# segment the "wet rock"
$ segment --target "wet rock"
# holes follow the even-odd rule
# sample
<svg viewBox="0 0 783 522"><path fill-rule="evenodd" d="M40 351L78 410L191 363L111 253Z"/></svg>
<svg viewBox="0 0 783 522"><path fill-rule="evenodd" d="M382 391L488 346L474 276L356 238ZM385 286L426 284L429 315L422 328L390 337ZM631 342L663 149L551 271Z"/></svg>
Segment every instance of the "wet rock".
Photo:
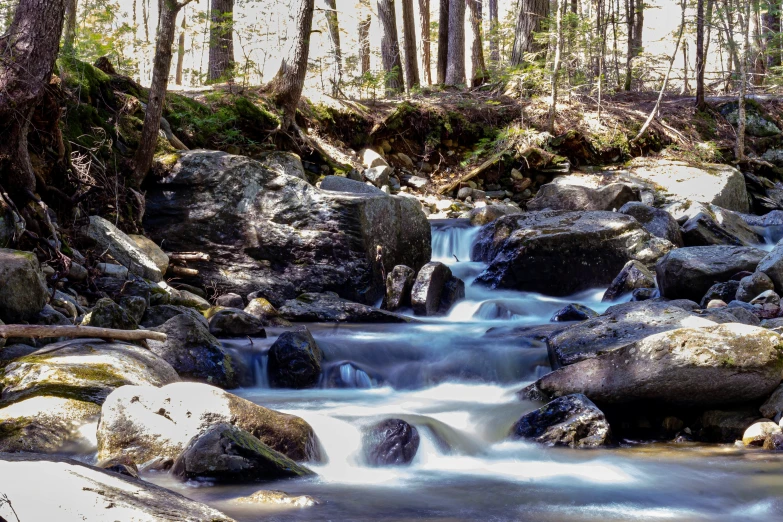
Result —
<svg viewBox="0 0 783 522"><path fill-rule="evenodd" d="M625 265L649 244L650 236L633 217L610 212L543 211L503 217L482 228L472 252L472 260L488 262L488 266L475 281L493 288L506 288L544 293L550 295L569 295L582 290L609 284Z"/></svg>
<svg viewBox="0 0 783 522"><path fill-rule="evenodd" d="M752 246L763 243L763 238L746 223L739 214L721 208L715 205L708 205L694 204L688 210L689 218L681 227L683 238L686 246L732 245L741 246Z"/></svg>
<svg viewBox="0 0 783 522"><path fill-rule="evenodd" d="M724 246L704 246L702 247L690 247L673 250L663 257L656 266L657 281L662 296L671 299L684 298L694 300L700 300L714 283L728 281L736 272L747 271L753 272L766 253L758 249L750 247Z"/></svg>
<svg viewBox="0 0 783 522"><path fill-rule="evenodd" d="M550 338L548 344L549 357L552 368L568 365L593 357L600 353L618 349L631 344L652 335L688 326L706 326L715 324L669 303L649 301L623 303L610 307L599 317L585 321L565 329Z"/></svg>
<svg viewBox="0 0 783 522"><path fill-rule="evenodd" d="M265 338L266 336L262 321L241 309L229 308L210 309L209 318L209 329L210 333L217 337L223 338L240 337L258 337Z"/></svg>
<svg viewBox="0 0 783 522"><path fill-rule="evenodd" d="M551 318L551 322L583 321L597 317L598 313L583 305L576 303L572 303L557 311Z"/></svg>
<svg viewBox="0 0 783 522"><path fill-rule="evenodd" d="M154 240L166 239L167 248L176 251L196 251L208 253L213 261L196 265L203 281L210 281L226 291L246 295L263 288L272 288L279 296L262 295L276 306L303 293L334 291L344 298L363 303L376 303L386 292L383 274L402 264L418 269L431 258L431 229L418 201L410 197L347 193L321 190L294 176L276 173L250 158L213 151L194 151L180 152L177 162L148 190L144 226Z"/></svg>
<svg viewBox="0 0 783 522"><path fill-rule="evenodd" d="M245 306L243 298L239 295L234 293L227 293L217 297L216 302L215 300L217 306L229 308L236 308L243 309Z"/></svg>
<svg viewBox="0 0 783 522"><path fill-rule="evenodd" d="M126 385L142 385L159 386L178 381L179 377L173 368L164 360L148 350L132 344L77 339L51 344L31 354L14 360L0 372L0 402L5 403L15 402L30 397L44 395L68 398L101 404L107 395L117 388Z"/></svg>
<svg viewBox="0 0 783 522"><path fill-rule="evenodd" d="M775 432L768 436L764 441L762 446L764 450L779 451L783 450L783 433L779 433Z"/></svg>
<svg viewBox="0 0 783 522"><path fill-rule="evenodd" d="M82 231L83 235L96 243L98 251L106 251L116 260L128 269L130 273L155 282L163 280L163 274L154 261L127 235L118 229L108 221L98 216L90 216L88 226Z"/></svg>
<svg viewBox="0 0 783 522"><path fill-rule="evenodd" d="M137 479L139 479L139 472L138 467L135 462L127 458L117 458L97 463L97 467L105 470L124 475Z"/></svg>
<svg viewBox="0 0 783 522"><path fill-rule="evenodd" d="M27 321L44 308L48 299L48 293L44 277L41 271L39 263L34 253L0 248L0 312L0 320L9 323L17 323Z"/></svg>
<svg viewBox="0 0 783 522"><path fill-rule="evenodd" d="M659 297L659 292L657 288L638 288L640 289L635 289L632 293L631 301L643 301Z"/></svg>
<svg viewBox="0 0 783 522"><path fill-rule="evenodd" d="M181 453L192 438L216 423L228 422L253 435L266 445L296 461L319 459L319 443L310 425L298 417L277 412L255 404L215 387L200 383L184 382L161 387L127 386L116 390L108 397L102 408L98 432L98 460L126 457L140 464L157 459L174 459Z"/></svg>
<svg viewBox="0 0 783 522"><path fill-rule="evenodd" d="M717 283L710 287L700 302L702 308L708 307L709 303L714 300L719 300L726 303L734 301L741 283L737 281L728 281L724 283Z"/></svg>
<svg viewBox="0 0 783 522"><path fill-rule="evenodd" d="M743 435L748 427L752 425L758 418L754 411L749 409L737 409L735 410L709 410L704 412L699 419L700 428L698 431L698 439L705 442L724 443L732 443L743 438Z"/></svg>
<svg viewBox="0 0 783 522"><path fill-rule="evenodd" d="M757 271L764 273L770 278L774 285L774 289L779 293L783 293L783 241L781 241L760 261L757 267Z"/></svg>
<svg viewBox="0 0 783 522"><path fill-rule="evenodd" d="M558 369L538 380L535 385L543 393L554 398L580 392L598 404L620 404L641 401L657 401L662 404L703 407L747 402L764 399L780 384L783 353L778 349L782 338L777 334L761 328L733 323L695 328L683 328L650 336L634 343Z"/></svg>
<svg viewBox="0 0 783 522"><path fill-rule="evenodd" d="M171 296L170 304L177 306L182 306L202 311L208 310L211 306L207 300L196 294L187 290L179 288Z"/></svg>
<svg viewBox="0 0 783 522"><path fill-rule="evenodd" d="M595 189L583 186L552 183L542 185L534 199L527 202L527 210L532 211L548 209L553 210L598 211L610 211L618 209L630 201L639 201L639 193L628 185L621 183L615 183Z"/></svg>
<svg viewBox="0 0 783 522"><path fill-rule="evenodd" d="M765 305L770 304L778 306L780 305L780 296L772 290L768 290L763 292L748 303L754 306L759 306L763 307Z"/></svg>
<svg viewBox="0 0 783 522"><path fill-rule="evenodd" d="M238 386L237 377L234 367L234 362L220 343L201 322L195 319L190 314L179 314L153 330L165 333L168 337L166 341L148 340L150 351L167 361L183 378L204 382L225 388L233 388Z"/></svg>
<svg viewBox="0 0 783 522"><path fill-rule="evenodd" d="M277 309L267 300L263 298L257 297L249 300L247 307L245 307L244 311L257 318L263 326L280 326L287 327L291 326L291 323L281 317Z"/></svg>
<svg viewBox="0 0 783 522"><path fill-rule="evenodd" d="M323 353L308 330L294 332L285 332L281 334L269 350L267 371L271 387L279 388L308 388L317 384L321 373L321 362L323 358Z"/></svg>
<svg viewBox="0 0 783 522"><path fill-rule="evenodd" d="M87 522L102 522L112 520L171 522L232 522L231 518L212 508L156 485L61 457L5 453L0 455L0 489L7 496L20 520L25 521L53 521L76 520ZM16 520L13 514L0 509L1 516L10 520ZM40 495L31 495L30 491L46 492L45 499Z"/></svg>
<svg viewBox="0 0 783 522"><path fill-rule="evenodd" d="M511 431L511 437L529 439L550 446L568 446L574 448L582 448L597 447L605 445L610 441L611 433L610 427L603 412L591 401L584 395L578 393L557 398L539 409L521 417L513 427Z"/></svg>
<svg viewBox="0 0 783 522"><path fill-rule="evenodd" d="M477 226L482 226L490 223L503 216L514 214L521 214L521 209L515 206L507 205L487 205L487 206L471 209L469 218L472 225Z"/></svg>
<svg viewBox="0 0 783 522"><path fill-rule="evenodd" d="M684 244L679 225L672 215L664 210L655 208L644 204L640 202L632 201L622 206L618 212L633 217L642 224L643 228L652 235L669 241L677 247L682 247Z"/></svg>
<svg viewBox="0 0 783 522"><path fill-rule="evenodd" d="M602 302L613 301L626 294L630 293L639 288L655 288L655 277L653 273L639 261L633 260L627 263L612 282L602 298Z"/></svg>
<svg viewBox="0 0 783 522"><path fill-rule="evenodd" d="M374 195L386 195L383 191L376 187L363 182L339 176L326 176L320 183L321 190L337 192Z"/></svg>
<svg viewBox="0 0 783 522"><path fill-rule="evenodd" d="M385 305L386 309L393 312L401 308L407 307L411 305L411 290L413 286L416 275L415 271L411 268L403 265L398 265L387 275L386 284L386 296Z"/></svg>
<svg viewBox="0 0 783 522"><path fill-rule="evenodd" d="M774 422L766 420L756 421L756 422L746 429L742 437L742 443L746 446L762 446L765 440L770 436L776 433L781 433L781 428Z"/></svg>
<svg viewBox="0 0 783 522"><path fill-rule="evenodd" d="M417 452L420 442L420 438L417 428L404 421L399 419L387 419L366 429L363 438L363 443L365 459L370 466L406 465L411 463Z"/></svg>
<svg viewBox="0 0 783 522"><path fill-rule="evenodd" d="M235 483L282 479L314 475L311 471L259 441L256 437L229 423L221 423L210 427L207 431L194 437L175 461L171 471L173 475L182 479L208 480L219 483Z"/></svg>
<svg viewBox="0 0 783 522"><path fill-rule="evenodd" d="M165 274L169 265L169 258L158 245L145 236L130 234L128 236L139 249L153 262L160 272L161 274Z"/></svg>
<svg viewBox="0 0 783 522"><path fill-rule="evenodd" d="M295 496L290 495L281 491L269 490L260 490L247 497L240 497L235 500L237 503L263 505L276 505L298 507L298 508L309 507L321 504L321 501L309 495Z"/></svg>
<svg viewBox="0 0 783 522"><path fill-rule="evenodd" d="M770 278L763 272L754 272L753 274L742 278L739 282L736 294L736 300L744 302L749 302L757 296L765 291L774 289L774 284Z"/></svg>
<svg viewBox="0 0 783 522"><path fill-rule="evenodd" d="M434 316L446 312L457 299L464 297L464 283L460 284L456 281L449 268L443 263L434 261L427 264L419 271L411 290L411 303L415 314L423 316Z"/></svg>
<svg viewBox="0 0 783 522"><path fill-rule="evenodd" d="M145 312L140 325L146 328L157 327L162 325L172 318L180 315L185 314L207 327L208 323L205 317L198 312L191 308L175 305L167 305L150 306Z"/></svg>
<svg viewBox="0 0 783 522"><path fill-rule="evenodd" d="M83 325L88 326L114 329L131 330L137 329L138 325L128 311L117 304L109 298L101 298L97 302L90 313L86 316L82 322Z"/></svg>
<svg viewBox="0 0 783 522"><path fill-rule="evenodd" d="M465 283L460 279L455 277L451 277L444 286L441 295L440 304L438 312L439 315L446 315L457 302L465 298Z"/></svg>
<svg viewBox="0 0 783 522"><path fill-rule="evenodd" d="M403 323L411 321L407 317L343 299L332 293L308 293L300 295L297 299L288 300L279 310L280 315L285 319L296 322L342 322L365 323Z"/></svg>

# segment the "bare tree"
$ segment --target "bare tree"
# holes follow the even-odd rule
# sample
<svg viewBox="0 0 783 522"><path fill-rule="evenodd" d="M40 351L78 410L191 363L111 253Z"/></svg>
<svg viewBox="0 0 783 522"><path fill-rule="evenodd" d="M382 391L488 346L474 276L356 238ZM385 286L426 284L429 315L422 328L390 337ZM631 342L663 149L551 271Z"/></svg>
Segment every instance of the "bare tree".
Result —
<svg viewBox="0 0 783 522"><path fill-rule="evenodd" d="M738 96L737 134L735 156L736 160L740 162L745 160L746 107L746 93L748 80L749 42L751 3L746 1L744 7L738 2L739 11L738 16L742 39L742 48L740 54L740 86Z"/></svg>
<svg viewBox="0 0 783 522"><path fill-rule="evenodd" d="M431 60L430 20L430 0L419 0L419 6L420 26L422 37L422 69L424 80L428 85L432 85Z"/></svg>
<svg viewBox="0 0 783 522"><path fill-rule="evenodd" d="M402 0L403 34L403 48L406 86L409 90L420 85L420 80L417 61L417 56L414 17L413 0Z"/></svg>
<svg viewBox="0 0 783 522"><path fill-rule="evenodd" d="M394 4L394 0L378 0L377 2L379 19L382 27L382 32L381 51L384 70L386 74L386 80L385 82L387 94L392 95L402 92L403 88L402 70L402 66L399 47Z"/></svg>
<svg viewBox="0 0 783 522"><path fill-rule="evenodd" d="M445 84L451 86L460 86L465 85L466 81L465 64L465 16L466 0L450 0L449 8L448 45L448 54L446 76Z"/></svg>
<svg viewBox="0 0 783 522"><path fill-rule="evenodd" d="M63 49L64 53L71 55L74 53L74 46L77 27L77 0L65 0L65 24L63 34Z"/></svg>
<svg viewBox="0 0 783 522"><path fill-rule="evenodd" d="M498 0L489 0L489 22L490 32L489 36L490 60L492 66L496 66L500 62L499 37L499 25L498 4Z"/></svg>
<svg viewBox="0 0 783 522"><path fill-rule="evenodd" d="M130 180L131 184L136 187L140 186L151 168L160 128L160 121L162 116L171 68L173 43L176 32L176 18L181 9L194 0L164 0L162 6L153 69L152 79L142 133L139 141L139 145L134 158L134 171Z"/></svg>
<svg viewBox="0 0 783 522"><path fill-rule="evenodd" d="M333 70L331 82L332 86L331 90L334 97L339 94L342 81L343 68L342 61L342 53L339 30L338 14L336 4L336 0L325 0L326 8L325 16L330 36L332 47L333 62L332 67Z"/></svg>
<svg viewBox="0 0 783 522"><path fill-rule="evenodd" d="M472 75L471 84L473 88L481 85L486 82L489 76L487 70L484 58L482 36L482 0L467 0L470 22L472 36L471 41L471 53Z"/></svg>
<svg viewBox="0 0 783 522"><path fill-rule="evenodd" d="M28 134L30 130L30 119L35 108L41 100L50 81L60 42L66 3L62 0L20 0L8 30L0 40L0 137L0 180L13 198L21 202L35 200L36 179L28 150Z"/></svg>
<svg viewBox="0 0 783 522"><path fill-rule="evenodd" d="M211 83L234 80L234 73L233 21L234 0L211 0L210 41L208 69L208 82Z"/></svg>
<svg viewBox="0 0 783 522"><path fill-rule="evenodd" d="M553 65L551 83L551 96L550 107L548 117L548 130L550 134L555 134L555 125L556 109L558 94L558 82L561 64L561 57L563 45L563 37L562 20L565 0L557 0L556 15L556 27L554 35L555 40L554 44L555 54Z"/></svg>
<svg viewBox="0 0 783 522"><path fill-rule="evenodd" d="M177 63L175 80L175 84L181 86L183 83L183 70L185 50L185 32L187 27L186 24L186 17L184 14L179 37L177 55Z"/></svg>
<svg viewBox="0 0 783 522"><path fill-rule="evenodd" d="M371 18L368 14L364 19L360 20L358 28L359 34L359 44L360 48L359 51L361 67L361 74L367 74L370 70L370 43L369 34L371 23Z"/></svg>
<svg viewBox="0 0 783 522"><path fill-rule="evenodd" d="M519 66L524 62L526 54L535 51L541 47L537 45L534 39L534 33L541 31L541 24L544 19L549 16L549 0L519 0L519 11L515 30L511 61L512 66Z"/></svg>
<svg viewBox="0 0 783 522"><path fill-rule="evenodd" d="M449 26L449 10L450 0L440 0L439 6L438 39L437 70L437 80L438 84L446 84L446 79L448 56Z"/></svg>
<svg viewBox="0 0 783 522"><path fill-rule="evenodd" d="M704 88L705 69L704 42L704 31L705 27L704 10L704 4L705 0L697 0L696 35L696 105L697 109L702 110L706 108Z"/></svg>

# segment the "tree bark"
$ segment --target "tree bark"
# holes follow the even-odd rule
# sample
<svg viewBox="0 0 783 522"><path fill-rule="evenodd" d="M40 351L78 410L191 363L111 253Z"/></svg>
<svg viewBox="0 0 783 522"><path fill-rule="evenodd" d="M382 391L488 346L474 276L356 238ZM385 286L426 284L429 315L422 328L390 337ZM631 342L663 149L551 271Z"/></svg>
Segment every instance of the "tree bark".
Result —
<svg viewBox="0 0 783 522"><path fill-rule="evenodd" d="M52 338L56 337L79 338L88 338L111 339L129 341L135 341L149 339L163 342L167 341L167 333L145 330L125 330L97 327L66 325L31 325L13 324L11 325L0 325L0 338L4 339L17 337L26 338Z"/></svg>
<svg viewBox="0 0 783 522"><path fill-rule="evenodd" d="M359 51L361 67L361 74L364 75L370 72L370 43L369 34L371 23L371 16L369 14L359 22L358 30L359 32Z"/></svg>
<svg viewBox="0 0 783 522"><path fill-rule="evenodd" d="M183 19L180 32L178 44L176 73L175 80L175 84L181 86L183 83L183 70L185 50L185 41L186 19L183 14Z"/></svg>
<svg viewBox="0 0 783 522"><path fill-rule="evenodd" d="M403 34L403 48L406 86L409 90L420 85L420 79L418 66L415 31L413 0L402 0Z"/></svg>
<svg viewBox="0 0 783 522"><path fill-rule="evenodd" d="M688 94L690 91L689 79L688 74L688 44L687 40L682 43L683 65L683 83L681 91L682 95Z"/></svg>
<svg viewBox="0 0 783 522"><path fill-rule="evenodd" d="M472 74L471 87L477 87L485 83L489 77L486 66L483 53L482 30L481 2L484 0L467 0L470 20L470 24L472 36L471 53Z"/></svg>
<svg viewBox="0 0 783 522"><path fill-rule="evenodd" d="M499 25L498 4L498 0L489 0L489 20L490 34L489 38L490 58L490 62L491 66L496 67L500 61L499 36Z"/></svg>
<svg viewBox="0 0 783 522"><path fill-rule="evenodd" d="M403 88L402 66L399 47L394 0L378 0L377 3L379 19L381 23L382 31L381 53L384 70L386 74L385 82L387 94L392 95L402 92Z"/></svg>
<svg viewBox="0 0 783 522"><path fill-rule="evenodd" d="M63 36L63 52L66 54L73 55L74 51L74 47L77 25L77 0L65 0L65 16Z"/></svg>
<svg viewBox="0 0 783 522"><path fill-rule="evenodd" d="M634 56L636 40L634 36L634 32L635 26L634 22L635 12L635 4L634 0L625 0L626 14L627 38L626 69L626 74L624 88L625 91L630 91L632 86L632 64Z"/></svg>
<svg viewBox="0 0 783 522"><path fill-rule="evenodd" d="M0 40L0 137L0 180L13 199L24 202L34 199L36 180L27 145L27 140L32 112L41 100L50 81L60 42L66 5L63 0L20 0L9 29Z"/></svg>
<svg viewBox="0 0 783 522"><path fill-rule="evenodd" d="M431 58L430 22L430 0L419 0L420 27L422 36L422 71L424 80L428 85L432 85Z"/></svg>
<svg viewBox="0 0 783 522"><path fill-rule="evenodd" d="M558 93L558 81L561 63L561 56L563 44L563 38L562 21L564 4L565 0L557 0L555 40L555 54L552 73L551 86L551 99L548 120L548 130L550 134L555 135L555 128L556 108Z"/></svg>
<svg viewBox="0 0 783 522"><path fill-rule="evenodd" d="M516 66L522 65L525 59L525 54L540 50L541 46L536 43L534 39L534 33L541 30L541 23L545 18L549 16L549 0L520 0L519 5L520 6L515 30L515 35L511 59L511 65Z"/></svg>
<svg viewBox="0 0 783 522"><path fill-rule="evenodd" d="M466 82L465 63L465 16L466 0L450 0L449 9L449 17L448 54L446 76L445 84L451 86L464 86Z"/></svg>
<svg viewBox="0 0 783 522"><path fill-rule="evenodd" d="M180 10L194 0L182 0L178 3L174 0L165 0L162 5L153 69L152 79L147 107L142 132L134 159L135 166L130 182L133 187L140 187L152 165L160 128L160 121L162 117L171 66L173 41L176 33L176 18Z"/></svg>
<svg viewBox="0 0 783 522"><path fill-rule="evenodd" d="M332 55L333 57L331 87L332 96L336 97L339 95L343 72L342 57L342 53L339 30L338 16L336 0L325 0L327 10L325 14L326 19L332 45Z"/></svg>
<svg viewBox="0 0 783 522"><path fill-rule="evenodd" d="M633 33L634 39L633 56L637 57L641 55L643 50L643 39L644 17L644 0L635 0L635 5L634 14L635 12Z"/></svg>
<svg viewBox="0 0 783 522"><path fill-rule="evenodd" d="M745 101L748 78L748 53L750 45L749 43L750 13L750 2L746 2L744 9L744 13L741 11L738 18L742 35L742 49L740 55L740 85L738 97L738 114L737 135L735 155L737 161L741 163L745 158L746 109ZM737 4L742 8L742 3Z"/></svg>
<svg viewBox="0 0 783 522"><path fill-rule="evenodd" d="M704 31L705 27L704 10L704 4L705 0L697 0L696 31L696 106L698 110L704 110L706 107L704 87L705 59L704 54Z"/></svg>
<svg viewBox="0 0 783 522"><path fill-rule="evenodd" d="M439 7L438 45L437 66L437 80L438 84L445 84L448 60L449 19L449 10L450 0L440 0Z"/></svg>
<svg viewBox="0 0 783 522"><path fill-rule="evenodd" d="M234 0L211 0L210 41L208 71L208 83L216 83L234 80L233 18Z"/></svg>

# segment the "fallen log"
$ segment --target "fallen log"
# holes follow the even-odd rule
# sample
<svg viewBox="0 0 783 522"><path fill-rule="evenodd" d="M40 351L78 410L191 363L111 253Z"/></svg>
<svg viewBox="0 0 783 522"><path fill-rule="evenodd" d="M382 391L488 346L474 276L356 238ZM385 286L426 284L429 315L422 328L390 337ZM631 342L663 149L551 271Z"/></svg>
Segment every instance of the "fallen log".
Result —
<svg viewBox="0 0 783 522"><path fill-rule="evenodd" d="M180 266L170 265L167 271L167 275L174 276L194 277L199 275L199 270Z"/></svg>
<svg viewBox="0 0 783 522"><path fill-rule="evenodd" d="M486 161L460 178L445 186L438 189L437 192L442 195L447 193L459 187L460 184L469 180L477 176L497 163L508 150L503 151L495 154Z"/></svg>
<svg viewBox="0 0 783 522"><path fill-rule="evenodd" d="M166 341L168 336L164 333L145 330L124 330L85 326L55 325L51 326L43 325L28 325L12 324L10 325L0 325L0 338L10 338L14 337L29 338L51 338L58 337L111 339L115 340L134 341L149 339L159 341Z"/></svg>
<svg viewBox="0 0 783 522"><path fill-rule="evenodd" d="M194 252L173 252L169 253L166 253L170 260L183 261L210 261L210 257L208 253Z"/></svg>

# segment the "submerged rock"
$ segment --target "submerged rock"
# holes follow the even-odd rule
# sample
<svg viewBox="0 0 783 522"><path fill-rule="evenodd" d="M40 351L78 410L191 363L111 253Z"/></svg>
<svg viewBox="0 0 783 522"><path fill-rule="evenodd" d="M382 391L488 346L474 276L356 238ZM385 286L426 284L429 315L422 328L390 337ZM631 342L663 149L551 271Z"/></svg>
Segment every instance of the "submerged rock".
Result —
<svg viewBox="0 0 783 522"><path fill-rule="evenodd" d="M285 319L296 322L341 322L364 323L400 323L411 322L408 317L343 299L332 293L305 293L294 299L288 300L279 310L280 315Z"/></svg>
<svg viewBox="0 0 783 522"><path fill-rule="evenodd" d="M610 211L617 210L630 201L639 201L639 193L627 184L615 183L595 189L583 186L553 183L542 185L534 199L527 202L527 210L532 211L548 209L553 210L598 211Z"/></svg>
<svg viewBox="0 0 783 522"><path fill-rule="evenodd" d="M249 496L236 499L236 502L244 504L281 505L296 507L300 508L305 507L309 507L321 504L321 501L309 495L293 496L281 491L269 490L260 490Z"/></svg>
<svg viewBox="0 0 783 522"><path fill-rule="evenodd" d="M549 446L568 446L574 448L583 448L603 446L610 442L611 432L610 427L603 412L591 401L584 395L578 393L557 398L539 409L523 416L513 427L511 431L511 437L530 439Z"/></svg>
<svg viewBox="0 0 783 522"><path fill-rule="evenodd" d="M282 333L269 350L267 372L271 387L279 388L308 388L317 384L321 373L321 362L323 358L323 353L307 329L301 331Z"/></svg>
<svg viewBox="0 0 783 522"><path fill-rule="evenodd" d="M417 428L404 421L399 419L388 419L366 429L363 438L364 453L366 462L372 466L407 465L414 459L420 443L420 438Z"/></svg>
<svg viewBox="0 0 783 522"><path fill-rule="evenodd" d="M559 310L552 316L551 321L556 322L584 321L598 316L597 312L587 307L577 303L572 303Z"/></svg>
<svg viewBox="0 0 783 522"><path fill-rule="evenodd" d="M48 292L39 263L34 253L0 248L0 303L0 320L10 324L29 320L44 308L48 299Z"/></svg>

